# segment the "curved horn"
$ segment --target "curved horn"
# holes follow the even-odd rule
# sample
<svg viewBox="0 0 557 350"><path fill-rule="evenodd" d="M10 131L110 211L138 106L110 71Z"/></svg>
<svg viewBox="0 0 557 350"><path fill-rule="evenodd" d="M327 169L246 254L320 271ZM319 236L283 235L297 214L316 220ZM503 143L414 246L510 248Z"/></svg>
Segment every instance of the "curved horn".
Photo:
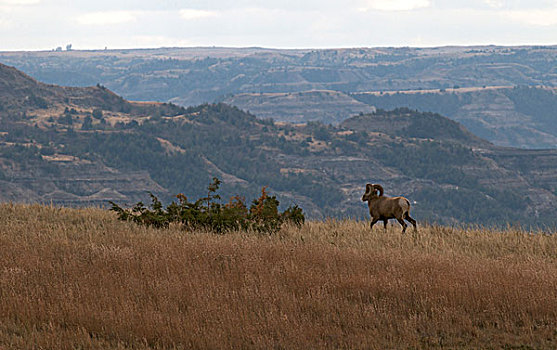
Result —
<svg viewBox="0 0 557 350"><path fill-rule="evenodd" d="M378 184L374 184L373 187L375 189L379 190L379 196L383 196L384 192L384 190L382 186Z"/></svg>
<svg viewBox="0 0 557 350"><path fill-rule="evenodd" d="M367 195L371 194L372 188L374 188L374 185L372 184L366 184L366 188L365 195Z"/></svg>

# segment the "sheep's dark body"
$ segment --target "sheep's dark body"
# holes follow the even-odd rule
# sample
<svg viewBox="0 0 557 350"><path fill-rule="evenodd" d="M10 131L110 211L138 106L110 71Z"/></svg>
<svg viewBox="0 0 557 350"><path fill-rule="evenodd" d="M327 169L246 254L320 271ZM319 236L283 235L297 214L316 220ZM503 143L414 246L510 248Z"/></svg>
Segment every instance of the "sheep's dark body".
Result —
<svg viewBox="0 0 557 350"><path fill-rule="evenodd" d="M383 195L383 189L380 185L368 184L366 186L366 191L362 198L362 201L367 201L372 220L370 224L371 229L377 221L383 221L386 230L388 219L395 219L400 223L403 228L402 232L405 233L407 226L405 220L409 221L413 226L415 231L417 228L417 224L415 220L410 217L410 203L405 197L387 197ZM376 194L378 190L380 194Z"/></svg>

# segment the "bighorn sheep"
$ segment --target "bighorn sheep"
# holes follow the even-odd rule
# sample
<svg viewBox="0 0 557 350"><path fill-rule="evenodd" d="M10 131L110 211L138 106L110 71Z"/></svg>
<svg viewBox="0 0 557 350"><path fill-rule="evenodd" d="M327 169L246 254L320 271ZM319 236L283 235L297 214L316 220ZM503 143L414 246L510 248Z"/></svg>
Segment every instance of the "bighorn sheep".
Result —
<svg viewBox="0 0 557 350"><path fill-rule="evenodd" d="M394 218L401 224L403 228L402 233L405 233L407 226L404 220L405 219L413 225L415 232L417 232L417 228L416 221L409 216L410 206L410 202L405 197L387 197L383 196L384 190L382 186L377 184L366 184L366 191L362 197L362 201L367 201L372 219L370 226L371 230L377 221L382 220L384 224L384 228L386 231L388 220ZM378 190L380 194L376 194Z"/></svg>

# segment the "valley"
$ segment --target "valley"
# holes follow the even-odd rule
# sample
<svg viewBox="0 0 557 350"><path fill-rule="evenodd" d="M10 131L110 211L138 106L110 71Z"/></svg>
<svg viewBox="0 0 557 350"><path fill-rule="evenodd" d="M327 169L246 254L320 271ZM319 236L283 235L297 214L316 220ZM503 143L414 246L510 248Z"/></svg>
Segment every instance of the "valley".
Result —
<svg viewBox="0 0 557 350"><path fill-rule="evenodd" d="M448 224L470 223L488 225L512 223L528 226L554 225L557 188L554 173L557 156L556 150L522 150L497 146L472 134L460 124L436 113L424 113L404 108L356 115L335 126L314 122L294 124L259 118L227 104L207 104L185 108L166 103L147 103L129 102L102 86L83 88L66 88L40 83L10 67L0 65L1 84L9 88L0 90L1 121L0 157L2 197L7 200L78 205L103 205L112 199L124 205L147 199L149 191L169 202L176 193L199 198L214 175L223 178L223 200L237 194L253 199L264 185L280 198L283 205L299 204L311 218L340 217L365 218L367 209L360 200L365 183L382 183L388 195L406 195L411 201L418 220Z"/></svg>

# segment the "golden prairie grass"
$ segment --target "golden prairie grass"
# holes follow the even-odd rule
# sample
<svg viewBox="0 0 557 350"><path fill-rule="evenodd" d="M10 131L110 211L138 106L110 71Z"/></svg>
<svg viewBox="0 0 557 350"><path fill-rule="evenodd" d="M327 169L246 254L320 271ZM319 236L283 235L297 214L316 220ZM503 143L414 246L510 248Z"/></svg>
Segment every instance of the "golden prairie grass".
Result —
<svg viewBox="0 0 557 350"><path fill-rule="evenodd" d="M500 231L481 229L466 230L435 226L421 227L420 233L402 235L397 225L385 232L377 226L371 233L365 223L342 221L309 222L301 228L286 227L272 236L240 231L218 236L207 232L186 232L177 227L158 230L118 221L112 213L98 209L73 209L4 204L0 206L0 349L219 349L223 348L278 349L521 348L557 348L557 239L555 235L531 234L511 229Z"/></svg>

